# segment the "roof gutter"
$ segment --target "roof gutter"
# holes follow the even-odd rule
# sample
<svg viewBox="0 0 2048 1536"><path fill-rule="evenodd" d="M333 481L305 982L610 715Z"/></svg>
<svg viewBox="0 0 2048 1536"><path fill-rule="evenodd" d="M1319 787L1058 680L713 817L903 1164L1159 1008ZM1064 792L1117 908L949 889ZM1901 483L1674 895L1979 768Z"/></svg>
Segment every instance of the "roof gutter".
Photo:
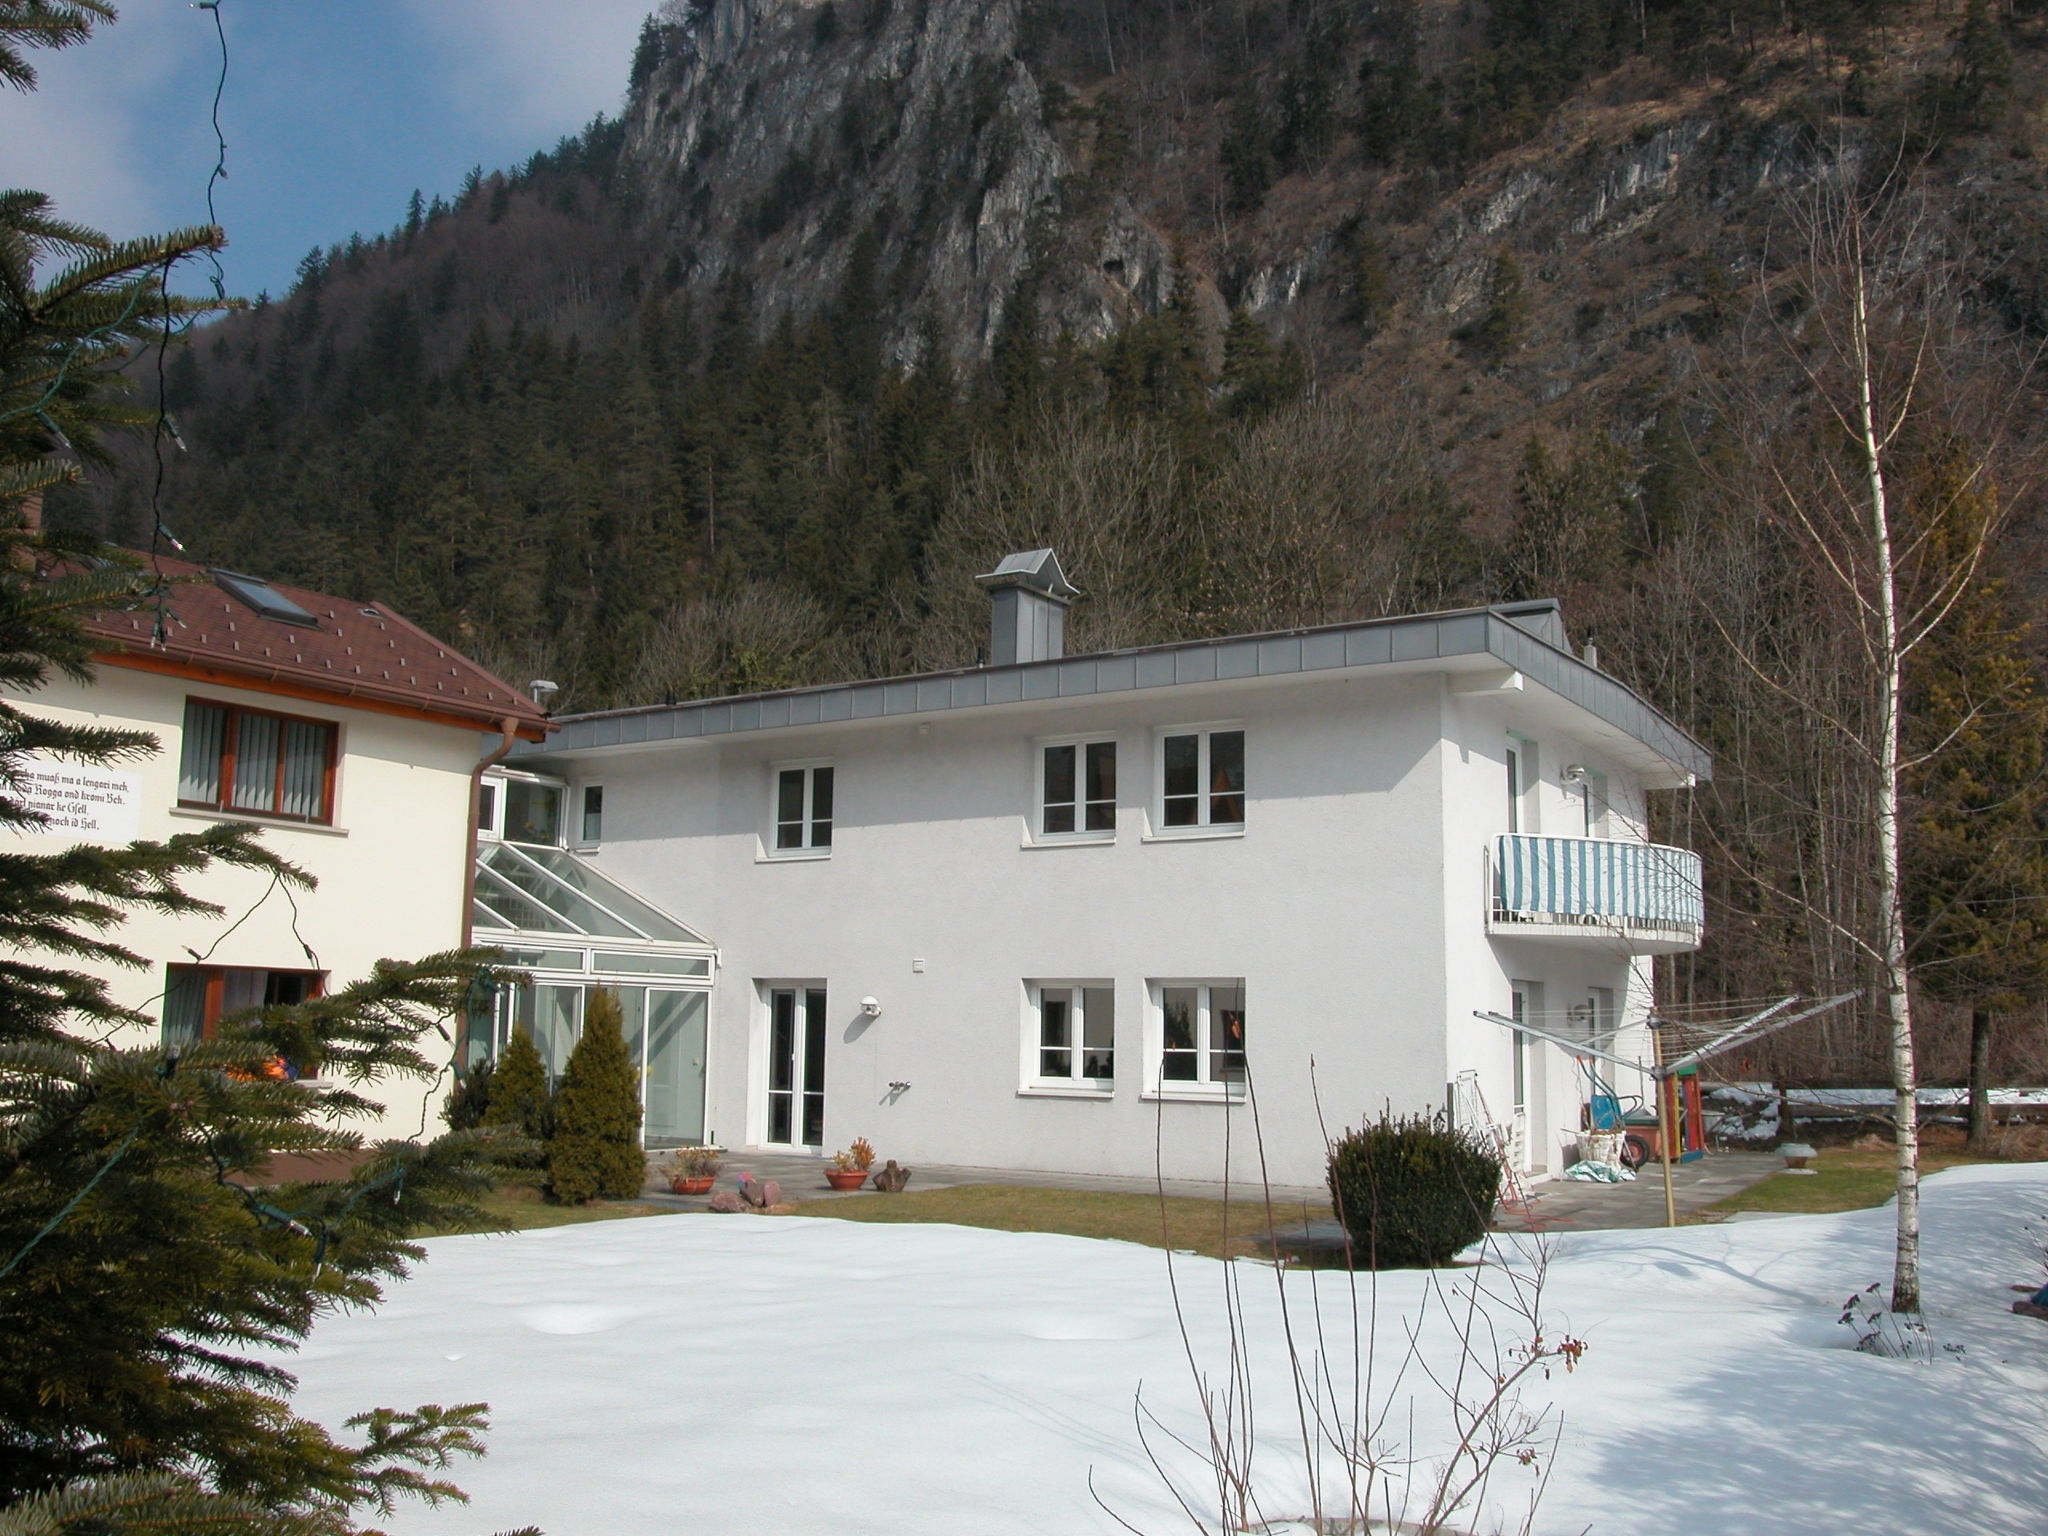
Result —
<svg viewBox="0 0 2048 1536"><path fill-rule="evenodd" d="M508 756L519 738L518 719L508 715L499 722L501 742L478 761L470 776L468 824L462 903L462 947L467 948L472 944L474 935L473 910L479 840L479 821L482 778L487 771L501 762Z"/></svg>
<svg viewBox="0 0 2048 1536"><path fill-rule="evenodd" d="M332 701L470 728L492 729L511 718L482 708L466 709L456 703L429 703L423 696L380 686L365 679L347 680L271 663L260 663L237 658L234 667L219 665L216 658L199 659L171 653L152 654L117 640L108 642L116 648L96 652L94 660L101 664L182 676L224 687L244 687L318 701ZM529 740L542 741L553 727L551 723L537 720L518 732Z"/></svg>

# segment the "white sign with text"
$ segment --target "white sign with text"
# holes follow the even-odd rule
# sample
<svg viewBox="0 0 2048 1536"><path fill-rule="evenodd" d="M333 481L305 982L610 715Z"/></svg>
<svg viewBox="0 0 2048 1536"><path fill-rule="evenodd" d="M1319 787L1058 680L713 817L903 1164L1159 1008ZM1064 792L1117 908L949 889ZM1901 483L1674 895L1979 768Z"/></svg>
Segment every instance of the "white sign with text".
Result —
<svg viewBox="0 0 2048 1536"><path fill-rule="evenodd" d="M141 775L71 762L42 754L29 754L21 761L24 781L17 792L26 805L50 818L41 828L31 830L46 836L123 843L134 840L140 833Z"/></svg>

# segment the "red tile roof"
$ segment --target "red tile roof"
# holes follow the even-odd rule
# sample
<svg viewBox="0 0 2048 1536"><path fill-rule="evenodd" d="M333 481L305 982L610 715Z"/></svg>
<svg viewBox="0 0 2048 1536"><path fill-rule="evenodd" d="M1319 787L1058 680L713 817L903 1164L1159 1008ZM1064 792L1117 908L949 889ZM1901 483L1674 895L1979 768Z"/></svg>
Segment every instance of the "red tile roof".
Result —
<svg viewBox="0 0 2048 1536"><path fill-rule="evenodd" d="M266 617L216 583L209 568L161 557L154 563L170 581L163 603L164 635L157 637L158 603L151 599L134 609L102 611L87 621L87 631L111 648L103 659L113 664L186 673L223 674L222 683L245 679L251 687L426 714L495 731L509 716L522 736L538 741L552 727L534 701L380 603L351 600L266 581L265 585L312 616L312 625Z"/></svg>

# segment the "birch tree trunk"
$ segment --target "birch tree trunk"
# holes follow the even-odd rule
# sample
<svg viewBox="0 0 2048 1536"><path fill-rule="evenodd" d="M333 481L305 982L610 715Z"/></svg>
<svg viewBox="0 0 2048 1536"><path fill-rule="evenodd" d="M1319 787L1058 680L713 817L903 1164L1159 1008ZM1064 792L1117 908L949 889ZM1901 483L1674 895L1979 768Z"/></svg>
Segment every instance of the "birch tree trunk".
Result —
<svg viewBox="0 0 2048 1536"><path fill-rule="evenodd" d="M1899 575L1886 490L1882 444L1875 410L1865 262L1860 233L1851 233L1851 341L1866 492L1875 649L1882 664L1873 811L1876 837L1876 914L1886 1008L1889 1020L1896 1151L1896 1243L1891 1305L1894 1312L1917 1313L1920 1309L1917 1105L1917 1080L1901 879L1900 836L1900 723L1905 658L1898 613Z"/></svg>

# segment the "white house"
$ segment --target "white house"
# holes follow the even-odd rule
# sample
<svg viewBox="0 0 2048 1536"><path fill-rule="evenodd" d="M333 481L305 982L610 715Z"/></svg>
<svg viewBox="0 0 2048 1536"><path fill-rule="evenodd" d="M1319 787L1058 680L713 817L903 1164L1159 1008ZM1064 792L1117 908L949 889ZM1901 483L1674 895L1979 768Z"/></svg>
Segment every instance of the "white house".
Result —
<svg viewBox="0 0 2048 1536"><path fill-rule="evenodd" d="M542 984L507 999L483 1049L523 1017L559 1058L590 984L625 985L645 1035L650 1138L829 1151L861 1136L903 1161L1182 1177L1320 1181L1325 1135L1382 1109L1486 1111L1530 1173L1556 1172L1576 1135L1588 1082L1568 1053L1474 1017L1515 1011L1569 1033L1611 1033L1645 1014L1649 956L1695 947L1701 930L1698 858L1645 841L1646 795L1706 776L1707 752L1639 696L1570 649L1556 604L1536 602L1070 657L1061 652L1068 584L1049 551L1036 551L985 576L995 614L991 664L950 672L572 717L510 758L503 793L546 806L539 833L498 824L487 854L539 891L536 873L596 894L583 918L478 907L479 936L520 944ZM587 920L614 936L575 937Z"/></svg>
<svg viewBox="0 0 2048 1536"><path fill-rule="evenodd" d="M315 876L317 889L297 893L256 872L216 867L185 885L225 909L220 918L133 911L112 937L150 962L145 970L108 970L115 1000L159 1019L164 1039L204 1037L226 1011L299 999L364 976L378 958L414 958L465 943L475 794L484 767L518 740L544 737L548 723L535 703L382 605L333 597L165 558L163 602L90 618L99 675L90 686L60 679L23 699L36 713L74 723L147 729L163 748L154 758L115 769L89 769L54 758L38 764L28 798L56 819L21 842L30 849L169 836L226 820L262 828L264 844ZM435 1133L428 1084L396 1083L376 1134Z"/></svg>

